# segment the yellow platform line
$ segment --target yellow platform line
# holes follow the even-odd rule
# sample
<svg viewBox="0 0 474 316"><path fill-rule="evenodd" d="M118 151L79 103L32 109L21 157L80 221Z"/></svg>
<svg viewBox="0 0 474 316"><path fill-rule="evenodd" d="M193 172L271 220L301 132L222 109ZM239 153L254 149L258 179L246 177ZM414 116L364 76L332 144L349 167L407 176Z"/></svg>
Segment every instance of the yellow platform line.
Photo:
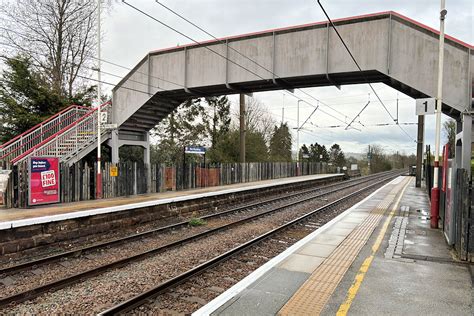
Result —
<svg viewBox="0 0 474 316"><path fill-rule="evenodd" d="M395 199L402 186L403 182L391 190L385 197L369 214L341 243L324 261L312 274L309 279L305 282L283 307L278 314L283 316L290 315L316 315L320 314L327 302L346 272L370 237L389 207Z"/></svg>
<svg viewBox="0 0 474 316"><path fill-rule="evenodd" d="M389 215L385 221L383 226L377 238L372 247L372 251L370 255L365 259L360 268L358 272L352 285L348 291L346 299L340 306L336 316L346 316L357 294L364 279L365 275L370 267L375 255L379 248L382 242L391 220L397 209L405 191L408 186L410 182L408 182L403 189L398 199L394 205Z"/></svg>

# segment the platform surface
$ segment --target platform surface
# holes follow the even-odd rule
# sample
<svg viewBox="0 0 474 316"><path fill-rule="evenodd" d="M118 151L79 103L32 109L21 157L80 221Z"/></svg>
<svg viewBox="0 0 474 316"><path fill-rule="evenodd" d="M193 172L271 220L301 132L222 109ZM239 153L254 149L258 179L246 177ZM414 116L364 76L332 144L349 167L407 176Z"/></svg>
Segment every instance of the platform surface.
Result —
<svg viewBox="0 0 474 316"><path fill-rule="evenodd" d="M0 209L0 229L7 229L11 227L15 227L66 219L106 213L135 208L157 205L218 195L241 192L248 190L277 186L287 184L340 176L343 174L319 174L313 175L293 177L242 183L179 191L169 191L165 192L99 200L92 200L69 203L57 204L46 206L23 209Z"/></svg>
<svg viewBox="0 0 474 316"><path fill-rule="evenodd" d="M199 310L193 315L347 315L473 315L472 300L473 295L470 272L467 265L454 260L440 230L429 229L429 202L424 189L414 188L414 177L399 177L316 231L306 237L273 259Z"/></svg>

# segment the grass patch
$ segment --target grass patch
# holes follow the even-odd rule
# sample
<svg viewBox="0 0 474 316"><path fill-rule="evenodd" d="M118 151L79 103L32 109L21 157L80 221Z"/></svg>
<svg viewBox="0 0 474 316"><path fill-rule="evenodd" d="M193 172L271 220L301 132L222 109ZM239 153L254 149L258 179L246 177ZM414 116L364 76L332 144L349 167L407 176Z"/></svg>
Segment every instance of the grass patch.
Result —
<svg viewBox="0 0 474 316"><path fill-rule="evenodd" d="M200 226L208 224L206 222L206 221L200 218L192 218L190 219L188 224L191 226Z"/></svg>

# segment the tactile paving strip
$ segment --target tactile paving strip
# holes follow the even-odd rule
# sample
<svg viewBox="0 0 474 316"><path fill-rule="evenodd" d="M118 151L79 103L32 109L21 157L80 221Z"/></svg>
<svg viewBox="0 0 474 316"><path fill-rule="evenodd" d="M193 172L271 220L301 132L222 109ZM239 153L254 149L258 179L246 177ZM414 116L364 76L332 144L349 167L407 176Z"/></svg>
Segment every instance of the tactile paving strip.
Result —
<svg viewBox="0 0 474 316"><path fill-rule="evenodd" d="M370 212L369 216L352 231L312 274L308 280L304 283L279 312L278 315L284 316L289 315L319 315L332 294L343 277L359 253L362 248L367 242L373 232L403 186L406 181L402 181L390 191L380 203Z"/></svg>

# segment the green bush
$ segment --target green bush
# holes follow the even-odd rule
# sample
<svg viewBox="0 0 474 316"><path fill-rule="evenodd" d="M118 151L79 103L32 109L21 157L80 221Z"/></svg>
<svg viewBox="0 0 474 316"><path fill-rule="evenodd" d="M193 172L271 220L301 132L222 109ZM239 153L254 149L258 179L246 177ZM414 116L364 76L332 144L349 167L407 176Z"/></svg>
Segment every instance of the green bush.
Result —
<svg viewBox="0 0 474 316"><path fill-rule="evenodd" d="M189 225L192 226L199 226L206 225L206 221L200 218L191 218L189 222Z"/></svg>

